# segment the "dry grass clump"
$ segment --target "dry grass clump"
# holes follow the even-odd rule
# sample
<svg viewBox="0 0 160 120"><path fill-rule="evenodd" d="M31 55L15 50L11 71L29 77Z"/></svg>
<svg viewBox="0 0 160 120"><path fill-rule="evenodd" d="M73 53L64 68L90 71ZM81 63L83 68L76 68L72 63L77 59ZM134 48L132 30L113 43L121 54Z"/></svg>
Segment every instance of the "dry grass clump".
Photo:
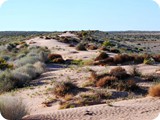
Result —
<svg viewBox="0 0 160 120"><path fill-rule="evenodd" d="M77 86L71 82L57 82L54 87L53 92L56 96L64 97L66 94L69 94L73 92L73 90L77 88Z"/></svg>
<svg viewBox="0 0 160 120"><path fill-rule="evenodd" d="M121 68L122 67L119 67L112 69L110 75L109 73L101 74L103 75L98 75L95 71L91 70L91 75L89 79L89 81L86 86L93 86L102 88L105 87L119 90L120 91L134 91L132 92L139 90L139 88L136 84L135 80L127 80L126 78L130 77L129 76L126 72L125 69ZM122 78L124 79L121 79Z"/></svg>
<svg viewBox="0 0 160 120"><path fill-rule="evenodd" d="M60 54L50 54L49 53L48 58L51 62L58 63L64 63L64 60Z"/></svg>
<svg viewBox="0 0 160 120"><path fill-rule="evenodd" d="M126 78L128 75L125 69L121 67L118 67L111 69L110 73L111 75L121 79L122 78Z"/></svg>
<svg viewBox="0 0 160 120"><path fill-rule="evenodd" d="M28 112L25 105L23 104L21 100L15 98L9 97L1 97L0 102L0 112L1 112L3 117L9 120L21 120L24 116L28 114Z"/></svg>
<svg viewBox="0 0 160 120"><path fill-rule="evenodd" d="M104 77L100 79L96 82L96 86L98 87L102 87L109 86L114 82L117 81L117 78L112 76L108 76Z"/></svg>
<svg viewBox="0 0 160 120"><path fill-rule="evenodd" d="M98 47L94 44L90 44L92 45L88 45L87 48L89 50L96 50Z"/></svg>
<svg viewBox="0 0 160 120"><path fill-rule="evenodd" d="M160 82L159 84L152 86L149 90L149 95L153 97L160 97Z"/></svg>
<svg viewBox="0 0 160 120"><path fill-rule="evenodd" d="M109 57L109 55L105 52L101 52L95 59L95 61L98 61L103 60Z"/></svg>
<svg viewBox="0 0 160 120"><path fill-rule="evenodd" d="M143 63L144 59L144 56L143 55L139 55L133 54L135 55L132 55L134 59L134 63L138 64Z"/></svg>
<svg viewBox="0 0 160 120"><path fill-rule="evenodd" d="M129 55L125 54L118 54L120 55L116 55L114 58L114 63L119 64L121 64L127 62L133 61L133 57Z"/></svg>

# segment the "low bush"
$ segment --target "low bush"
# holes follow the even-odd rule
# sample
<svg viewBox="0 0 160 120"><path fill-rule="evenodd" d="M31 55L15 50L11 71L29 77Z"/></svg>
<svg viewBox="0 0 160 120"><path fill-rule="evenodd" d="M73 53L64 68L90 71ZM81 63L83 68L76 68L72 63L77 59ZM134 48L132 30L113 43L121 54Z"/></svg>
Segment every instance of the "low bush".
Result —
<svg viewBox="0 0 160 120"><path fill-rule="evenodd" d="M65 62L61 55L59 54L50 54L49 53L48 58L51 62L58 63L64 63Z"/></svg>
<svg viewBox="0 0 160 120"><path fill-rule="evenodd" d="M15 78L13 76L10 71L6 70L4 72L3 70L0 74L0 93L11 90L11 89L15 88Z"/></svg>
<svg viewBox="0 0 160 120"><path fill-rule="evenodd" d="M128 75L125 69L121 67L117 67L112 69L111 69L110 73L111 75L116 77L120 79L125 78L128 76Z"/></svg>
<svg viewBox="0 0 160 120"><path fill-rule="evenodd" d="M24 116L28 114L28 111L26 107L22 101L16 98L10 97L1 97L0 100L0 111L2 115L5 119L12 120L21 120Z"/></svg>
<svg viewBox="0 0 160 120"><path fill-rule="evenodd" d="M155 63L154 59L153 58L149 58L147 59L148 58L144 59L143 64L146 64L151 65Z"/></svg>
<svg viewBox="0 0 160 120"><path fill-rule="evenodd" d="M6 62L7 61L2 58L0 58L0 70L10 69L14 67L13 66L12 64L9 64Z"/></svg>
<svg viewBox="0 0 160 120"><path fill-rule="evenodd" d="M103 87L110 86L113 82L117 81L117 78L112 76L108 76L104 77L100 79L96 82L96 86L99 87Z"/></svg>
<svg viewBox="0 0 160 120"><path fill-rule="evenodd" d="M36 68L36 72L39 76L41 74L45 71L46 65L44 63L40 62L36 62L33 66Z"/></svg>
<svg viewBox="0 0 160 120"><path fill-rule="evenodd" d="M54 87L53 89L53 93L57 96L63 97L67 94L68 94L72 93L73 89L77 88L77 86L70 82L57 82Z"/></svg>
<svg viewBox="0 0 160 120"><path fill-rule="evenodd" d="M158 84L157 84L153 86L149 89L149 95L153 97L160 97L160 83Z"/></svg>
<svg viewBox="0 0 160 120"><path fill-rule="evenodd" d="M81 51L86 51L88 49L86 49L84 44L83 43L79 43L76 47L76 50Z"/></svg>
<svg viewBox="0 0 160 120"><path fill-rule="evenodd" d="M39 57L35 56L27 56L22 58L21 58L15 61L14 62L15 67L17 68L23 66L27 64L33 64L39 61L40 61Z"/></svg>
<svg viewBox="0 0 160 120"><path fill-rule="evenodd" d="M95 61L98 61L103 60L109 57L109 55L105 52L101 52L95 59Z"/></svg>
<svg viewBox="0 0 160 120"><path fill-rule="evenodd" d="M108 40L107 40L103 42L102 46L106 47L109 46L113 46L113 44Z"/></svg>

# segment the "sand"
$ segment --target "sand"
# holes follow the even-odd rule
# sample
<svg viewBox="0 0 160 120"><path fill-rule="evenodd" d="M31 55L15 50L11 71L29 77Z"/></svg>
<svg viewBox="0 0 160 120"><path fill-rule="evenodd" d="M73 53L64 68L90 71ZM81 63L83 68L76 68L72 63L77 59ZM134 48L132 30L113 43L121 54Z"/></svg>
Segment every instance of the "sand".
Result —
<svg viewBox="0 0 160 120"><path fill-rule="evenodd" d="M41 77L33 81L33 87L21 89L12 93L7 93L4 95L8 95L12 94L14 96L19 96L28 107L30 114L23 119L26 120L152 120L156 118L160 112L160 98L154 98L146 96L146 97L138 99L126 100L121 100L117 102L113 102L105 104L89 106L62 110L58 110L58 102L53 103L50 107L45 106L44 102L50 99L54 98L52 93L50 93L48 89L52 89L53 85L53 81L65 81L69 77L75 83L79 84L85 81L89 74L86 70L90 68L99 72L106 71L116 66L110 66L106 67L102 66L89 66L82 68L67 68L64 66L52 64L48 64L47 67L47 71L41 75ZM32 39L27 41L28 44L30 41L35 42L33 45L43 46L47 46L52 52L60 54L66 59L92 59L96 57L99 52L97 50L83 51L77 51L72 47L68 47L68 45L63 43L58 42L58 41L53 39L47 40L36 37ZM136 67L144 74L152 74L156 72L156 70L160 68L159 65L154 66L152 65L145 65L141 64ZM65 33L60 36L72 36L77 37L70 33ZM121 66L128 70L133 66L127 65L129 66ZM152 85L145 83L138 83L148 87ZM116 54L110 54L113 56Z"/></svg>

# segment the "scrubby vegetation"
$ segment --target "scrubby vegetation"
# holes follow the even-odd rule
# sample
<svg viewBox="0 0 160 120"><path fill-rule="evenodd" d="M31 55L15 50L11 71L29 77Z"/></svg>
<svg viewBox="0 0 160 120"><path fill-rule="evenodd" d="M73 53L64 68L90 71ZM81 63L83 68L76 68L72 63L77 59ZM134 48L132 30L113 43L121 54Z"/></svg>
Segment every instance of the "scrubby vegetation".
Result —
<svg viewBox="0 0 160 120"><path fill-rule="evenodd" d="M73 93L72 92L73 90L77 88L78 87L71 82L57 82L54 87L53 92L55 95L63 97L67 94Z"/></svg>
<svg viewBox="0 0 160 120"><path fill-rule="evenodd" d="M24 116L28 114L28 111L26 107L23 102L19 99L11 97L1 97L0 100L0 111L3 117L9 120L21 120Z"/></svg>
<svg viewBox="0 0 160 120"><path fill-rule="evenodd" d="M158 84L157 84L153 86L149 89L149 95L153 97L160 97L160 83Z"/></svg>
<svg viewBox="0 0 160 120"><path fill-rule="evenodd" d="M50 52L47 48L40 47L36 46L31 46L27 45L25 41L21 41L19 38L19 41L13 39L13 40L11 43L10 40L3 42L3 45L0 46L0 88L0 92L3 92L11 90L15 88L18 88L23 87L28 85L30 81L36 78L45 71L45 62L49 61L47 57Z"/></svg>

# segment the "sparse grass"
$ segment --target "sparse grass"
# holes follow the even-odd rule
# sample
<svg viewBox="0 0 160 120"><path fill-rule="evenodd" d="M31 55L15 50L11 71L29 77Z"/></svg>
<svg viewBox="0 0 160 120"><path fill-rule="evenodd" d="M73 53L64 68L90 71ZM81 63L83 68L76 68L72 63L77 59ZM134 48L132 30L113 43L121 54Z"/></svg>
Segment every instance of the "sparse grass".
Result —
<svg viewBox="0 0 160 120"><path fill-rule="evenodd" d="M135 76L140 76L138 77L142 76L141 72L138 70L136 66L132 66L131 70L129 72L130 75L134 77Z"/></svg>
<svg viewBox="0 0 160 120"><path fill-rule="evenodd" d="M157 84L153 86L149 89L149 95L153 97L160 97L160 83L158 84Z"/></svg>
<svg viewBox="0 0 160 120"><path fill-rule="evenodd" d="M11 120L21 120L22 118L23 117L28 114L28 112L26 108L26 107L21 100L15 98L7 97L2 97L0 100L0 110L2 114L2 117L3 115L6 119Z"/></svg>
<svg viewBox="0 0 160 120"><path fill-rule="evenodd" d="M66 94L64 97L65 100L68 101L73 99L73 94Z"/></svg>

